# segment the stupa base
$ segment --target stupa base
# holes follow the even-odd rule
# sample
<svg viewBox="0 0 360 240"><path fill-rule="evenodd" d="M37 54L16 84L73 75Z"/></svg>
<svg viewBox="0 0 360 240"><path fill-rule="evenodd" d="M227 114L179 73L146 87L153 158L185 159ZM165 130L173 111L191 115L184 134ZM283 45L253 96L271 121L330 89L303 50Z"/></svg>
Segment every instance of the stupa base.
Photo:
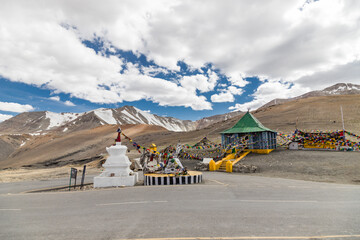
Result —
<svg viewBox="0 0 360 240"><path fill-rule="evenodd" d="M134 175L122 177L105 177L97 176L99 177L94 177L94 188L114 187L127 186L133 186L136 184L138 177L137 178L137 173L134 173Z"/></svg>
<svg viewBox="0 0 360 240"><path fill-rule="evenodd" d="M188 171L188 175L182 175L176 176L173 174L162 174L150 173L144 174L144 185L175 185L190 184L201 183L202 181L202 173L197 171Z"/></svg>

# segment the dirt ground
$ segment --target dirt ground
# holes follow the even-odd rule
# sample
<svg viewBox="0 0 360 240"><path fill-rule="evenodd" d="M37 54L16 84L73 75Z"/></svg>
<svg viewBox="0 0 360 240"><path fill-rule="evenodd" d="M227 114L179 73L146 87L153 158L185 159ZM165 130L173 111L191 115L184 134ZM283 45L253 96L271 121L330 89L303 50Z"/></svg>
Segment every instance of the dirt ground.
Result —
<svg viewBox="0 0 360 240"><path fill-rule="evenodd" d="M360 152L334 152L332 151L276 150L267 155L263 155L251 153L240 162L246 165L254 165L258 167L257 173L245 173L257 176L261 176L283 178L313 181L350 184L360 184ZM55 168L43 168L33 169L25 168L4 170L0 171L0 182L28 181L33 180L40 180L56 178L68 177L70 167L75 167L81 170L82 166L73 165ZM102 169L98 168L99 162L92 162L87 165L87 174L99 174ZM191 171L200 160L188 160L184 159L181 163ZM128 155L131 159L137 157L136 152L130 152ZM243 173L230 173L233 174L245 174Z"/></svg>
<svg viewBox="0 0 360 240"><path fill-rule="evenodd" d="M351 184L360 184L360 152L340 152L328 151L280 150L276 150L267 155L251 153L244 158L240 163L247 165L254 165L258 167L258 171L254 173L245 173L257 176L261 176L283 178L312 181ZM184 160L181 162L191 170L200 161L192 160ZM245 174L243 173L230 173L233 174Z"/></svg>
<svg viewBox="0 0 360 240"><path fill-rule="evenodd" d="M285 178L314 181L353 184L360 184L360 152L347 152L325 151L286 150L276 150L268 155L262 155L251 153L241 163L254 165L259 167L259 172L253 174L263 176Z"/></svg>

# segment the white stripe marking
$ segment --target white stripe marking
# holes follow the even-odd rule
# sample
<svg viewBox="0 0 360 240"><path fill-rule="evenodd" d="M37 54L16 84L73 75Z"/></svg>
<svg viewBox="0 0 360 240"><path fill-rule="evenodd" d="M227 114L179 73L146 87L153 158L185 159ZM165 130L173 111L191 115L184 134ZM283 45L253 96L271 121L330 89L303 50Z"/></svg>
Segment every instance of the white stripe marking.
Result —
<svg viewBox="0 0 360 240"><path fill-rule="evenodd" d="M238 201L245 202L267 202L284 203L316 203L319 201L309 200L311 201L305 200L240 200Z"/></svg>
<svg viewBox="0 0 360 240"><path fill-rule="evenodd" d="M343 238L349 238L360 237L360 235L326 235L322 236L251 236L229 237L180 237L158 238L152 238L122 239L117 239L120 240L231 240L262 239L272 240L287 239L285 240L292 239L305 239L309 240L314 239Z"/></svg>
<svg viewBox="0 0 360 240"><path fill-rule="evenodd" d="M129 204L141 204L148 203L148 201L142 201L140 202L128 202L116 203L112 203L96 204L98 206L116 205L120 205Z"/></svg>
<svg viewBox="0 0 360 240"><path fill-rule="evenodd" d="M130 202L114 203L110 203L98 204L95 205L99 206L103 206L118 205L134 204L141 204L150 203L150 201L142 201L140 202ZM159 200L161 201L151 201L154 203L165 203L169 201Z"/></svg>

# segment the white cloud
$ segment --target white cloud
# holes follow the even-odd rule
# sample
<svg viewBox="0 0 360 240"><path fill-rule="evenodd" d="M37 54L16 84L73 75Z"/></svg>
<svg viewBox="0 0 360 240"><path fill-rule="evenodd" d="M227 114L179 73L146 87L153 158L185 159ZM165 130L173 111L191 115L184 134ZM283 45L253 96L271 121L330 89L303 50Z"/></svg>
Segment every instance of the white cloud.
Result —
<svg viewBox="0 0 360 240"><path fill-rule="evenodd" d="M67 106L77 106L75 104L70 101L69 102L68 100L63 103Z"/></svg>
<svg viewBox="0 0 360 240"><path fill-rule="evenodd" d="M222 93L212 95L211 97L211 101L214 102L220 103L221 102L233 102L235 99L233 95L229 92L220 92Z"/></svg>
<svg viewBox="0 0 360 240"><path fill-rule="evenodd" d="M60 101L60 97L58 96L52 96L54 97L49 97L50 100L56 101Z"/></svg>
<svg viewBox="0 0 360 240"><path fill-rule="evenodd" d="M287 98L297 96L302 94L310 90L309 88L298 87L298 86L287 83L278 82L275 81L271 82L267 82L261 85L253 95L254 99L253 101L242 104L238 103L228 109L235 111L247 111L248 109L252 110L256 110L258 108L274 99L279 98Z"/></svg>
<svg viewBox="0 0 360 240"><path fill-rule="evenodd" d="M18 113L30 111L34 110L34 109L31 105L27 104L23 105L18 103L8 102L0 102L0 111L14 112Z"/></svg>
<svg viewBox="0 0 360 240"><path fill-rule="evenodd" d="M221 102L234 102L235 100L235 99L234 95L241 95L244 91L243 89L235 87L236 86L230 86L226 89L224 89L218 94L213 94L211 97L211 101L214 102L220 103Z"/></svg>
<svg viewBox="0 0 360 240"><path fill-rule="evenodd" d="M49 99L55 101L60 102L67 106L76 106L75 104L68 100L64 102L61 101L59 96L52 96L54 97L49 97Z"/></svg>
<svg viewBox="0 0 360 240"><path fill-rule="evenodd" d="M182 77L179 81L181 85L181 86L190 91L195 93L196 90L199 90L201 94L202 93L208 92L214 90L214 89L219 78L216 73L209 70L208 73L208 77L204 75L200 74Z"/></svg>
<svg viewBox="0 0 360 240"><path fill-rule="evenodd" d="M3 114L0 113L0 122L4 121L13 117L13 115Z"/></svg>
<svg viewBox="0 0 360 240"><path fill-rule="evenodd" d="M195 110L212 109L211 105L204 96L197 96L192 84L193 78L189 79L189 84L185 84L185 86L179 86L173 82L140 74L138 68L134 65L128 62L127 66L127 70L119 77L119 81L113 82L110 90L119 94L120 100L133 101L144 99L152 101L159 104L161 106L181 106L190 107ZM200 77L198 81L206 82L205 77Z"/></svg>
<svg viewBox="0 0 360 240"><path fill-rule="evenodd" d="M196 110L211 109L211 105L203 96L163 79L152 77L153 73L162 69L166 72L165 68L151 69L145 69L144 74L134 69L139 66L133 66L123 74L121 74L123 60L115 56L106 57L85 46L80 40L93 40L94 34L103 38L107 46L113 45L123 50L131 50L138 54L143 42L143 38L147 31L149 19L155 14L163 9L168 3L159 1L155 3L146 1L140 2L127 1L120 4L110 1L105 4L99 4L91 1L87 3L87 10L83 12L83 4L75 2L71 4L59 2L32 4L26 2L16 1L3 4L0 10L1 31L0 38L0 75L13 81L17 81L44 87L51 89L55 94L62 93L68 93L71 97L75 97L98 103L115 103L125 101L134 101L144 99L153 101L163 106L181 106L190 107ZM206 86L198 86L199 91L208 91L215 77L211 74L206 80L211 82ZM57 101L57 96L51 99ZM198 79L204 82L199 75Z"/></svg>
<svg viewBox="0 0 360 240"><path fill-rule="evenodd" d="M151 76L155 76L155 75L160 73L167 74L171 72L167 69L163 67L147 66L149 67L141 66L141 70L143 71L145 75Z"/></svg>
<svg viewBox="0 0 360 240"><path fill-rule="evenodd" d="M229 92L234 95L241 95L244 91L243 89L235 87L236 86L229 86L228 89Z"/></svg>
<svg viewBox="0 0 360 240"><path fill-rule="evenodd" d="M49 88L56 94L63 92L75 97L98 103L114 103L144 99L156 102L163 106L185 106L198 110L211 108L211 103L201 94L214 90L218 81L216 72L205 73L198 69L209 63L228 77L230 85L239 89L249 83L243 78L260 75L262 80L268 78L273 86L282 86L283 93L274 89L264 90L265 82L256 92L254 101L247 105L254 107L276 95L287 96L325 85L329 86L340 81L333 77L323 80L324 76L329 76L335 72L340 76L356 76L360 57L360 2L340 0L314 1L294 0L255 1L251 0L197 1L190 0L176 1L148 1L144 0L128 1L87 1L85 10L82 1L45 1L31 2L25 1L5 1L0 8L0 75L8 79ZM107 57L103 55L104 51L98 53L82 44L82 40L91 40L101 38L110 52L114 52L115 48L132 51L136 54L142 53L159 65L159 68L143 68L143 74L133 69L121 74L123 59L115 56ZM181 78L178 83L154 77L156 73L179 70L178 61L184 61L192 69L197 69L201 74ZM229 100L241 91L228 88L227 92L215 92L213 99L218 101L221 95ZM293 87L286 87L282 82L294 83ZM351 82L358 83L358 78L352 78Z"/></svg>
<svg viewBox="0 0 360 240"><path fill-rule="evenodd" d="M228 73L227 76L228 76L230 81L234 86L243 87L247 85L248 83L248 81L244 80L242 76L241 77L241 73L237 72L231 72L233 73Z"/></svg>
<svg viewBox="0 0 360 240"><path fill-rule="evenodd" d="M343 65L337 66L330 70L326 71L321 71L301 78L296 81L297 84L304 87L310 86L314 89L319 90L329 86L332 83L349 83L360 84L360 58L359 60Z"/></svg>

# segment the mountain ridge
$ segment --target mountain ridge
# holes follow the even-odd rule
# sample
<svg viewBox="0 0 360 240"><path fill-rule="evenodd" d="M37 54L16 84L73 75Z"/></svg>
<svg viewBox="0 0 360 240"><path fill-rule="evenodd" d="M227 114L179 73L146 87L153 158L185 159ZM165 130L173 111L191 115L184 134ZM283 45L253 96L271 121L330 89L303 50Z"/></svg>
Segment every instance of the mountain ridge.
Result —
<svg viewBox="0 0 360 240"><path fill-rule="evenodd" d="M141 124L154 125L163 127L167 130L177 132L190 131L206 127L216 122L223 121L234 116L238 116L242 112L234 112L206 117L196 121L186 120L182 120L172 117L162 117L139 109L135 107L127 105L119 108L100 108L82 113L56 113L47 111L31 112L25 112L15 116L5 121L0 123L0 133L5 134L23 133L36 135L54 131L66 133L95 127L110 124L110 125Z"/></svg>
<svg viewBox="0 0 360 240"><path fill-rule="evenodd" d="M321 90L311 91L309 92L296 97L284 99L278 98L271 101L265 104L259 108L257 109L261 109L292 101L311 97L327 96L340 95L347 95L360 94L360 85L349 83L338 83L336 84L325 88Z"/></svg>

